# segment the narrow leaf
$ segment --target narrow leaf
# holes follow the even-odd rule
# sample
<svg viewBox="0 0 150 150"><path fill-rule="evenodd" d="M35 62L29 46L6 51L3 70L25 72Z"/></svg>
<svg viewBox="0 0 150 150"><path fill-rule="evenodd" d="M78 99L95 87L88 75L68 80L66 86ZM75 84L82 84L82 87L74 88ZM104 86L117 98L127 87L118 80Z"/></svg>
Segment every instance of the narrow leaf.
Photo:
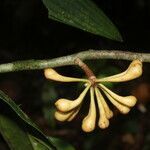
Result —
<svg viewBox="0 0 150 150"><path fill-rule="evenodd" d="M17 123L17 122L8 117L8 116L0 114L0 132L6 142L9 146L11 150L52 150L52 148L50 147L45 143L39 139L30 134L18 124Z"/></svg>
<svg viewBox="0 0 150 150"><path fill-rule="evenodd" d="M66 24L70 25L88 32L105 37L113 40L122 41L122 38L119 32L115 26L110 20L103 12L100 8L99 8L90 0L43 0L43 2L47 8L48 10L49 18Z"/></svg>
<svg viewBox="0 0 150 150"><path fill-rule="evenodd" d="M44 142L39 139L38 139L31 135L29 135L30 140L33 146L34 150L51 150L51 148L44 143Z"/></svg>
<svg viewBox="0 0 150 150"><path fill-rule="evenodd" d="M49 138L57 148L59 150L75 150L75 149L72 145L65 141L64 140L52 137L49 137Z"/></svg>
<svg viewBox="0 0 150 150"><path fill-rule="evenodd" d="M38 139L39 138L43 141L49 146L53 149L56 149L54 145L52 143L45 135L32 120L17 106L8 96L1 91L0 92L0 103L7 105L7 107L15 113L16 117L17 119L17 117L22 121L23 121L26 126L32 128L30 129L33 133L34 132L38 135Z"/></svg>
<svg viewBox="0 0 150 150"><path fill-rule="evenodd" d="M33 150L33 148L29 138L27 134L21 129L20 128L16 123L9 118L1 114L0 115L0 132L7 143L11 150Z"/></svg>

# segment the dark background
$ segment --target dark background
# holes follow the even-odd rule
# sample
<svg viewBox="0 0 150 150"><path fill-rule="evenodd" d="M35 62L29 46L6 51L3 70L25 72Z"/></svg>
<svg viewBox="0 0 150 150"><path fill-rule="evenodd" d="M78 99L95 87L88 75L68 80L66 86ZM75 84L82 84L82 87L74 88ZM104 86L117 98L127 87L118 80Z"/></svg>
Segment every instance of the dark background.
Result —
<svg viewBox="0 0 150 150"><path fill-rule="evenodd" d="M87 33L81 30L48 19L46 8L40 0L0 0L0 64L17 60L36 59L41 59L52 58L67 55L92 48L93 49L114 49L149 53L150 45L150 1L148 0L97 0L94 1L116 25L123 37L124 41L123 43L116 42L111 40ZM150 115L149 103L150 97L150 82L149 77L150 75L149 64L144 63L144 73L142 77L129 83L111 85L112 88L122 95L133 94L138 98L138 103L128 116L121 115L114 108L115 116L111 121L110 127L106 130L102 130L98 128L92 133L86 134L81 131L81 121L87 113L86 105L81 111L76 119L71 123L61 123L56 121L53 117L54 110L53 105L56 100L61 97L72 98L77 97L80 91L80 86L75 84L62 84L46 81L43 75L43 71L25 71L21 72L0 74L0 90L2 90L12 98L14 99L17 104L21 104L21 108L38 124L47 135L55 136L65 139L74 145L77 149L82 150L100 149L115 150L119 149L126 150L130 149L135 150L150 150L150 123L149 119ZM129 63L126 61L109 60L105 61L100 60L98 61L89 61L92 68L98 75L104 72L106 74L112 74L115 70L120 71L126 69ZM79 77L83 75L82 71L74 67L64 67L56 69L67 75ZM6 149L3 139L1 138L0 146ZM144 114L139 107L145 107L146 111ZM107 72L106 68L108 68L112 71Z"/></svg>

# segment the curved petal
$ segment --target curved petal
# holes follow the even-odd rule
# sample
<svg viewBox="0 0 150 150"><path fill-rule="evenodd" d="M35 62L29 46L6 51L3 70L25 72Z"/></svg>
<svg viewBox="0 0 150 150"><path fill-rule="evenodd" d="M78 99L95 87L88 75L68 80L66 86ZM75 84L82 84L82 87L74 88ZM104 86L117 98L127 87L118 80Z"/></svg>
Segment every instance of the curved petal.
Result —
<svg viewBox="0 0 150 150"><path fill-rule="evenodd" d="M97 79L96 82L123 82L131 80L137 78L142 75L142 62L139 60L134 60L129 66L127 70L121 73L111 76L100 79Z"/></svg>
<svg viewBox="0 0 150 150"><path fill-rule="evenodd" d="M80 110L81 106L80 104L80 106L76 108L71 111L67 112L61 112L57 110L55 113L55 118L59 121L63 122L64 121L72 121L76 116Z"/></svg>
<svg viewBox="0 0 150 150"><path fill-rule="evenodd" d="M113 113L110 109L105 100L99 89L96 87L95 88L95 92L97 96L97 102L99 106L100 104L98 103L102 103L104 109L106 114L106 117L109 119L113 117Z"/></svg>
<svg viewBox="0 0 150 150"><path fill-rule="evenodd" d="M105 91L102 89L104 93L105 93L107 97L111 102L114 106L116 106L121 113L126 114L130 111L130 108L121 104L118 102Z"/></svg>
<svg viewBox="0 0 150 150"><path fill-rule="evenodd" d="M91 85L92 84L88 84L87 86L79 96L76 100L72 101L73 100L63 99L59 99L55 104L56 108L60 111L62 112L66 112L70 111L81 104L83 100Z"/></svg>
<svg viewBox="0 0 150 150"><path fill-rule="evenodd" d="M104 129L108 127L109 125L109 121L106 116L106 112L103 105L103 101L102 103L103 100L100 94L98 89L96 87L95 90L98 106L100 115L99 118L98 124L100 128Z"/></svg>
<svg viewBox="0 0 150 150"><path fill-rule="evenodd" d="M44 74L47 79L49 79L61 82L89 82L89 80L80 78L76 78L63 76L57 73L54 69L50 68L48 68L44 70Z"/></svg>
<svg viewBox="0 0 150 150"><path fill-rule="evenodd" d="M72 121L76 116L80 110L81 106L81 105L77 108L76 109L72 115L66 120L68 121Z"/></svg>
<svg viewBox="0 0 150 150"><path fill-rule="evenodd" d="M125 97L117 95L117 94L113 92L103 85L101 84L99 84L100 88L104 91L105 91L112 97L114 97L112 98L119 102L123 104L124 105L129 106L127 107L132 107L136 104L137 100L135 96L125 96Z"/></svg>
<svg viewBox="0 0 150 150"><path fill-rule="evenodd" d="M90 132L94 130L95 129L96 115L96 110L94 98L94 90L92 86L90 89L90 99L91 99L89 111L88 115L86 116L82 122L82 127L83 131L88 132Z"/></svg>
<svg viewBox="0 0 150 150"><path fill-rule="evenodd" d="M67 121L70 116L71 118L71 116L74 112L76 110L72 110L72 111L64 113L59 111L56 111L55 114L55 118L59 121L64 122L62 121Z"/></svg>

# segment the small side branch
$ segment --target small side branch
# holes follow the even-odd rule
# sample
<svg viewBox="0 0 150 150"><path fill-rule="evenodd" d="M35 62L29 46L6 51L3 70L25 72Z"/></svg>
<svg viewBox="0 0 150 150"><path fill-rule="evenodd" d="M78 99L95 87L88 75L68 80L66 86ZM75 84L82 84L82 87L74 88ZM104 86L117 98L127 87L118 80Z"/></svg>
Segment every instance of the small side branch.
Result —
<svg viewBox="0 0 150 150"><path fill-rule="evenodd" d="M75 65L75 60L76 58L80 58L81 60L100 59L110 59L127 60L131 60L138 59L144 62L149 62L150 64L150 53L144 53L128 52L113 50L87 50L89 51L85 51L70 55L56 58L52 59L44 60L28 60L18 61L10 63L2 64L0 66L0 73L12 72L26 70L33 70L42 69L50 67L52 68L57 67L71 65Z"/></svg>

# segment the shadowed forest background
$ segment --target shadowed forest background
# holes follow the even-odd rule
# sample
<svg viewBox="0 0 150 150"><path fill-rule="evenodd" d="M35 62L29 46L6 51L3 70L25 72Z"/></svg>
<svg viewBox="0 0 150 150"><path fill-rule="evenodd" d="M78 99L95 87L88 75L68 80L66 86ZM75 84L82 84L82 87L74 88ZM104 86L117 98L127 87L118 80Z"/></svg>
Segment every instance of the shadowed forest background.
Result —
<svg viewBox="0 0 150 150"><path fill-rule="evenodd" d="M123 38L124 42L117 42L85 32L79 29L48 19L48 12L41 0L2 0L0 3L0 63L12 62L16 60L37 59L49 59L61 56L63 56L90 49L94 49L99 50L104 49L142 52L149 53L150 47L150 0L115 0L117 1L109 0L93 0L106 14L118 28ZM109 86L121 95L126 95L133 94L138 98L138 102L128 115L122 115L113 107L116 116L111 119L109 128L104 130L98 128L93 132L88 134L81 131L81 121L87 113L87 105L89 97L86 96L84 108L82 108L77 118L70 123L60 123L54 119L54 104L57 99L61 97L64 97L72 99L77 97L81 90L81 86L73 83L69 84L63 83L52 82L45 79L42 71L27 71L11 73L0 74L0 89L10 96L42 129L46 135L54 136L64 139L73 145L78 150L97 150L101 149L112 150L150 150L150 97L150 65L144 62L144 71L143 76L136 80L121 84L110 84ZM110 75L125 70L129 64L129 61L107 60L86 61L91 67L94 72L98 75ZM81 77L85 74L77 67L68 66L70 67L65 67L57 68L58 71L68 76ZM0 149L4 150L8 149L2 137L0 137Z"/></svg>

